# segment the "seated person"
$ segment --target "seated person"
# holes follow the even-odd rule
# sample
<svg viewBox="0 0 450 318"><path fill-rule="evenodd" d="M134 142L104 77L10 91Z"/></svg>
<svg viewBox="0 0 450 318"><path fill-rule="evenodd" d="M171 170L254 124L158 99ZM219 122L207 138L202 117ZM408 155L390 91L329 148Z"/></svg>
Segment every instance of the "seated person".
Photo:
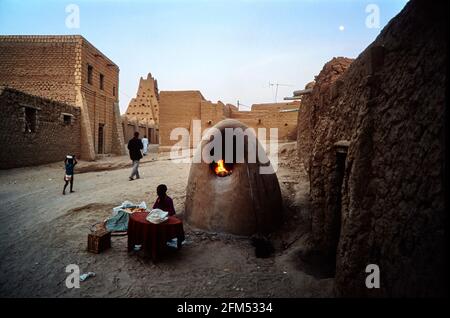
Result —
<svg viewBox="0 0 450 318"><path fill-rule="evenodd" d="M163 184L162 184L157 187L157 193L158 197L153 206L153 209L160 209L167 212L169 216L175 215L175 211L172 199L166 194L167 190L167 186Z"/></svg>

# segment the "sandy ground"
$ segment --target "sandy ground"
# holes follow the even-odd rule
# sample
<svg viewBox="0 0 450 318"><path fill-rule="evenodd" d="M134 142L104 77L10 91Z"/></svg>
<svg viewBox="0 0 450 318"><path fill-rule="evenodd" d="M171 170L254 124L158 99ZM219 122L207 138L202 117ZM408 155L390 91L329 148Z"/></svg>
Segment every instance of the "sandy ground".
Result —
<svg viewBox="0 0 450 318"><path fill-rule="evenodd" d="M110 216L113 208L125 200L152 203L156 197L156 186L162 182L169 186L168 194L173 198L177 213L182 219L186 187L189 171L189 164L177 164L155 151L143 160L140 167L141 179L130 182L128 178L131 165L127 156L103 158L94 162L80 162L76 169L74 193L62 195L64 169L62 163L0 171L0 297L332 297L333 278L321 278L320 273L303 269L298 259L298 252L308 242L308 183L302 167L295 159L294 143L282 145L280 167L277 173L282 192L286 215L290 221L270 237L277 251L269 258L256 258L249 238L213 233L207 233L191 227L185 223L186 243L180 251L170 252L156 264L135 252L127 253L127 236L112 237L112 248L98 255L86 251L88 233L91 225ZM68 264L78 264L82 273L92 271L97 275L82 283L79 289L66 288L65 281L68 274L65 270Z"/></svg>

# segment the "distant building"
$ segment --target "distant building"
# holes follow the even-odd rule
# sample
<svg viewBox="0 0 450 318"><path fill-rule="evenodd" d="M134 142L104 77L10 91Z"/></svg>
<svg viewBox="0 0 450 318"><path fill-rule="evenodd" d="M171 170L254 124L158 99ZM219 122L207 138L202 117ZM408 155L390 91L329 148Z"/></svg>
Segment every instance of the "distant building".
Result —
<svg viewBox="0 0 450 318"><path fill-rule="evenodd" d="M80 142L81 146L80 154L83 159L94 160L98 154L125 154L125 149L118 102L119 67L91 44L86 39L78 35L62 36L36 36L0 36L0 85L16 89L23 92L55 101L78 107L81 111L80 120Z"/></svg>
<svg viewBox="0 0 450 318"><path fill-rule="evenodd" d="M297 128L297 111L300 105L298 101L293 102L258 104L253 104L250 111L239 111L236 106L229 104L223 104L220 100L216 103L206 100L199 91L160 91L160 144L163 147L169 147L178 142L175 140L170 140L170 132L177 127L182 127L188 129L192 134L192 120L196 119L201 120L202 132L212 127L221 120L228 118L237 119L257 132L258 128L266 128L266 138L269 139L270 128L274 128L278 129L278 141L296 140ZM195 146L191 142L191 146Z"/></svg>
<svg viewBox="0 0 450 318"><path fill-rule="evenodd" d="M122 117L123 130L127 140L132 137L134 131L138 131L141 135L147 135L151 143L158 143L160 151L167 151L179 141L170 139L170 132L176 128L183 128L188 130L191 136L190 145L186 143L185 147L196 147L193 143L193 120L201 120L201 131L203 132L223 119L230 118L236 119L257 131L258 128L266 128L266 137L269 138L269 128L278 128L278 141L296 140L297 130L297 112L300 105L300 101L278 103L260 104L253 105L250 111L239 111L236 106L220 102L214 103L205 99L201 92L197 90L175 91L158 91L157 81L149 74L146 79L140 79L137 95L130 102L126 112Z"/></svg>
<svg viewBox="0 0 450 318"><path fill-rule="evenodd" d="M122 121L125 138L125 142L133 136L134 131L140 131L140 137L147 136L151 144L159 144L159 99L157 82L149 73L146 79L140 78L138 90L136 97L131 100Z"/></svg>

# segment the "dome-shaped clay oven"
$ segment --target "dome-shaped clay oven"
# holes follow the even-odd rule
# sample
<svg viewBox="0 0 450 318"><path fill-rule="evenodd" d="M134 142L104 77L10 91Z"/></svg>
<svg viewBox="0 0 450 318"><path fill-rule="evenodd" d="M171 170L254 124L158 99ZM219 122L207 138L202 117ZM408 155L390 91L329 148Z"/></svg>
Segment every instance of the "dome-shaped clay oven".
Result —
<svg viewBox="0 0 450 318"><path fill-rule="evenodd" d="M201 159L201 163L192 163L186 193L185 215L187 222L198 228L218 232L223 232L240 235L251 235L255 233L260 233L264 234L272 231L281 223L282 205L281 194L276 173L266 174L260 174L260 167L270 168L270 164L263 150L261 155L256 155L253 150L251 139L244 138L245 155L242 163L237 163L236 157L233 162L229 164L220 162L206 163ZM213 127L218 129L223 137L221 141L225 142L225 128L241 128L244 132L248 127L239 121L231 119L227 119L220 122ZM198 157L210 140L202 140L195 152ZM257 163L247 163L252 157L251 153L255 154ZM260 147L262 146L255 137L256 144ZM226 149L222 153L224 158ZM233 147L236 148L236 141Z"/></svg>

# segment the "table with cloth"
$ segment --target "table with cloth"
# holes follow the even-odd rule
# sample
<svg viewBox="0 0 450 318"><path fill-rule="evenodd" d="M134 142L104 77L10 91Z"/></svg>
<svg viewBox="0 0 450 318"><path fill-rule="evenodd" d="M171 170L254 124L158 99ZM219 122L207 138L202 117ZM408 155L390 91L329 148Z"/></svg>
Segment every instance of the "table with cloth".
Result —
<svg viewBox="0 0 450 318"><path fill-rule="evenodd" d="M158 253L167 247L166 242L177 237L178 247L180 249L185 238L183 226L183 222L174 216L169 216L167 220L159 224L155 224L145 220L149 213L147 212L135 212L129 216L128 231L128 252L134 249L135 245L142 245L142 250L154 260L158 260Z"/></svg>

